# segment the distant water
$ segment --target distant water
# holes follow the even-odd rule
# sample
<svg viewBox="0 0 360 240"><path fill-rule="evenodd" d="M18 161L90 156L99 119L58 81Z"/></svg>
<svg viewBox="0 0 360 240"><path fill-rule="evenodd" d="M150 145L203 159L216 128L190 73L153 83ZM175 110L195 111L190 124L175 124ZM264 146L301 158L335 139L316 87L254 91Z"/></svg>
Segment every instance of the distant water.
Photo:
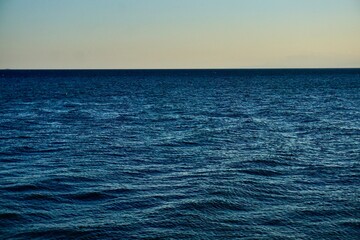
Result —
<svg viewBox="0 0 360 240"><path fill-rule="evenodd" d="M218 70L146 71L0 71L0 239L6 239L268 239L360 239L360 69L315 70Z"/></svg>

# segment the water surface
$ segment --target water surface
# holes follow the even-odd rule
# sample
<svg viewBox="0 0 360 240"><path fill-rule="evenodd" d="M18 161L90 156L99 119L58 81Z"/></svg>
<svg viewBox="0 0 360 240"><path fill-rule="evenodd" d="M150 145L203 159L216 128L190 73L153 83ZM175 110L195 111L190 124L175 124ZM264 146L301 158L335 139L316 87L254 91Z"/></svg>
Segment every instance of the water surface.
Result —
<svg viewBox="0 0 360 240"><path fill-rule="evenodd" d="M0 71L0 238L7 239L73 239L237 239L360 239L360 69L343 69L301 70L255 70L81 71Z"/></svg>

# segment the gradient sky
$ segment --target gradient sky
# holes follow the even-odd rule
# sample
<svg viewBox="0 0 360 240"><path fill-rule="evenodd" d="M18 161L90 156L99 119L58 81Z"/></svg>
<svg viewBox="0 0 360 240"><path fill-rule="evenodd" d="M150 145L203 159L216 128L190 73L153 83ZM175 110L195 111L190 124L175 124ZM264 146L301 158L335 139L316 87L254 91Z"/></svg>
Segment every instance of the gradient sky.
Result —
<svg viewBox="0 0 360 240"><path fill-rule="evenodd" d="M342 67L360 67L360 0L116 0L0 0L0 68L159 68L222 68Z"/></svg>

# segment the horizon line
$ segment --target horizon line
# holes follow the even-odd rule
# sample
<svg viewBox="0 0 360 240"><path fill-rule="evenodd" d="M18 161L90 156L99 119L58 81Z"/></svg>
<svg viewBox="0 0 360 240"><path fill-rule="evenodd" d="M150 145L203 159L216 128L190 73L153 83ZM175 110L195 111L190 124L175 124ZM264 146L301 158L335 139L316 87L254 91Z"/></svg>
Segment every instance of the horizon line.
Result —
<svg viewBox="0 0 360 240"><path fill-rule="evenodd" d="M84 70L85 71L92 70L99 71L104 70L104 71L108 70L127 71L135 70L150 71L154 70L155 71L163 71L186 70L318 70L325 69L323 70L338 69L360 69L360 67L282 67L284 68L278 67L256 67L250 68L252 67L246 68L224 68L218 67L220 68L4 68L0 69L0 71L43 71L41 70L48 71L68 71L66 70L80 71Z"/></svg>

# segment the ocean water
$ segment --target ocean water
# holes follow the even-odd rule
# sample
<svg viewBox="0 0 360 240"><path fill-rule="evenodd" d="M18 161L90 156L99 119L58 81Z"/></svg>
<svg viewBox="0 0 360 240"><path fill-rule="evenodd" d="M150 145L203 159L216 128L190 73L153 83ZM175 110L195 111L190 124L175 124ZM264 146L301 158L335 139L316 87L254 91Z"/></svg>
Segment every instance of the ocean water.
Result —
<svg viewBox="0 0 360 240"><path fill-rule="evenodd" d="M299 70L207 70L67 71L0 71L0 239L360 239L360 69L343 69Z"/></svg>

